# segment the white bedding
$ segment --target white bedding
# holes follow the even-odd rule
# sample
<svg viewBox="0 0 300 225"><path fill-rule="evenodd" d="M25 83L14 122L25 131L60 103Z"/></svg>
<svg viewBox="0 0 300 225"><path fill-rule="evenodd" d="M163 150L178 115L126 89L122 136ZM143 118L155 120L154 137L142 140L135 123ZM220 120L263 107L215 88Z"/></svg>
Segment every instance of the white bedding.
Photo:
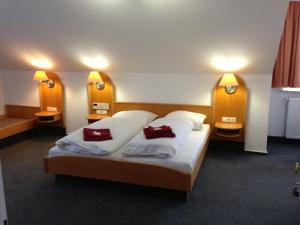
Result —
<svg viewBox="0 0 300 225"><path fill-rule="evenodd" d="M174 156L179 148L184 142L192 130L193 128L193 123L189 120L184 119L180 118L160 118L153 121L148 125L154 127L159 127L165 125L172 127L172 131L176 134L176 138L166 138L146 139L142 129L132 140L130 140L124 147L123 155L127 156L138 156L142 157L149 156L161 158L170 158Z"/></svg>
<svg viewBox="0 0 300 225"><path fill-rule="evenodd" d="M207 124L203 124L203 127L201 131L192 131L189 135L186 140L177 153L173 158L164 159L148 157L127 157L122 154L123 148L113 153L103 156L92 156L95 157L104 158L108 160L113 160L133 162L155 165L163 166L169 168L182 172L186 174L191 174L198 158L201 153L206 142L209 137L210 131L210 126ZM82 153L78 153L65 151L56 146L49 150L49 157L64 156L81 156L87 154Z"/></svg>
<svg viewBox="0 0 300 225"><path fill-rule="evenodd" d="M105 141L83 141L83 127L77 130L64 137L56 142L56 144L61 150L66 151L88 155L103 155L111 153L119 149L139 132L143 127L145 125L143 120L136 118L132 119L116 118L106 118L85 127L97 129L104 128L109 128L113 139Z"/></svg>

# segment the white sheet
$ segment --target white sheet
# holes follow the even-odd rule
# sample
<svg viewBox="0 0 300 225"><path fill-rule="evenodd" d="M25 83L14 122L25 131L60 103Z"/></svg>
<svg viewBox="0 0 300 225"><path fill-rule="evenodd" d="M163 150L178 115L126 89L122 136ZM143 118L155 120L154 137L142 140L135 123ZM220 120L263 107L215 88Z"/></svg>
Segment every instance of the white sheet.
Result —
<svg viewBox="0 0 300 225"><path fill-rule="evenodd" d="M146 139L142 129L131 141L124 146L123 154L126 156L138 156L142 157L149 156L161 158L169 158L173 157L189 135L193 128L193 123L189 120L184 119L180 118L160 118L150 123L149 126L158 127L164 125L170 126L175 134L176 134L176 138L166 138Z"/></svg>
<svg viewBox="0 0 300 225"><path fill-rule="evenodd" d="M102 128L109 128L113 139L105 141L87 141L89 142L83 140L83 127L77 130L57 141L56 144L61 150L84 154L87 155L103 155L111 153L117 150L130 140L133 137L142 129L144 125L144 120L137 118L133 119L115 118L106 118L85 127L97 129Z"/></svg>
<svg viewBox="0 0 300 225"><path fill-rule="evenodd" d="M141 163L155 165L163 166L169 168L182 172L186 174L191 174L198 158L201 153L206 142L209 137L210 131L210 126L207 124L203 124L203 129L200 131L192 131L187 138L185 142L182 146L178 152L173 158L165 159L146 157L127 157L122 155L123 148L119 150L114 153L103 156L92 156L95 157L104 158L108 160L115 160ZM56 146L49 150L49 157L64 156L82 156L82 154L71 152L64 151Z"/></svg>

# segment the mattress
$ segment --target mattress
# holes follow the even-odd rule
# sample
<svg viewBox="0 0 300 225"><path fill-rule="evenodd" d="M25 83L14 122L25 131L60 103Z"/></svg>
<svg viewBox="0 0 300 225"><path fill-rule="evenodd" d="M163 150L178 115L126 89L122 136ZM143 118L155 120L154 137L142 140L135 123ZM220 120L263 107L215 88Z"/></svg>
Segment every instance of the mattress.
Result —
<svg viewBox="0 0 300 225"><path fill-rule="evenodd" d="M109 160L113 160L129 162L133 162L147 164L161 166L173 169L181 172L187 174L191 174L199 156L202 152L204 148L206 142L209 137L210 133L210 126L204 123L202 131L192 131L187 138L185 142L172 158L165 159L149 157L131 157L123 156L122 153L125 150L122 148L116 152L108 155L102 156L89 156L81 154L69 152L64 150L60 149L56 146L50 149L49 153L49 157L66 156L75 156L96 157L105 159Z"/></svg>

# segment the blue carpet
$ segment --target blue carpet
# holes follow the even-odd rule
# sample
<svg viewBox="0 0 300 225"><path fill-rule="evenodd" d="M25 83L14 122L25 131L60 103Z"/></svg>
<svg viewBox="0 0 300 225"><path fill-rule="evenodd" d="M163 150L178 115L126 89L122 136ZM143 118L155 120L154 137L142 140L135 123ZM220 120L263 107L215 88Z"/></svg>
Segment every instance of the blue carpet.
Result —
<svg viewBox="0 0 300 225"><path fill-rule="evenodd" d="M291 193L292 182L296 179L300 180L300 175L294 175L293 168L296 161L300 161L300 146L295 144L288 144L273 143L268 146L269 155L261 155L234 150L225 145L211 145L191 195L188 202L182 201L181 193L173 191L110 182L79 179L60 179L56 182L53 176L43 174L43 157L58 137L46 135L27 139L1 149L1 154L8 215L9 225L106 225L110 224L119 225L197 225L298 225L300 221L300 198L293 197Z"/></svg>

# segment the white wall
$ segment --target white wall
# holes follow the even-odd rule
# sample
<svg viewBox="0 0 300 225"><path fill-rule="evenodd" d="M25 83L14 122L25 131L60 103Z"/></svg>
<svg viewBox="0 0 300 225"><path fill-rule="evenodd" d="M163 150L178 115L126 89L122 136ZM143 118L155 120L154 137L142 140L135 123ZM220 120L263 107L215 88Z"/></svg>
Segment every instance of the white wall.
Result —
<svg viewBox="0 0 300 225"><path fill-rule="evenodd" d="M272 89L271 99L270 104L270 110L268 134L271 136L274 136L283 137L284 135L285 122L286 116L287 98L292 97L300 98L300 93L298 92L284 92L279 89Z"/></svg>
<svg viewBox="0 0 300 225"><path fill-rule="evenodd" d="M11 104L28 106L32 106L39 107L40 104L39 101L38 83L32 81L32 78L34 74L34 72L22 71L3 71L1 72L2 76L2 79L4 95L5 104Z"/></svg>
<svg viewBox="0 0 300 225"><path fill-rule="evenodd" d="M0 71L0 115L3 115L5 113L4 106L5 105L4 100L4 95L2 81L2 76Z"/></svg>
<svg viewBox="0 0 300 225"><path fill-rule="evenodd" d="M128 74L117 73L110 75L116 87L116 101L147 102L174 103L195 104L212 105L212 91L220 75L204 74L138 74L136 73ZM248 123L247 124L245 149L251 151L266 152L269 106L271 86L271 75L241 75L249 89ZM88 123L85 118L88 113L86 83L87 73L65 72L57 74L60 76L65 87L65 101L66 123L67 132L70 132ZM34 72L2 71L3 78L5 102L11 104L30 105L37 106L39 103L37 85L31 80ZM18 92L13 91L18 89Z"/></svg>

